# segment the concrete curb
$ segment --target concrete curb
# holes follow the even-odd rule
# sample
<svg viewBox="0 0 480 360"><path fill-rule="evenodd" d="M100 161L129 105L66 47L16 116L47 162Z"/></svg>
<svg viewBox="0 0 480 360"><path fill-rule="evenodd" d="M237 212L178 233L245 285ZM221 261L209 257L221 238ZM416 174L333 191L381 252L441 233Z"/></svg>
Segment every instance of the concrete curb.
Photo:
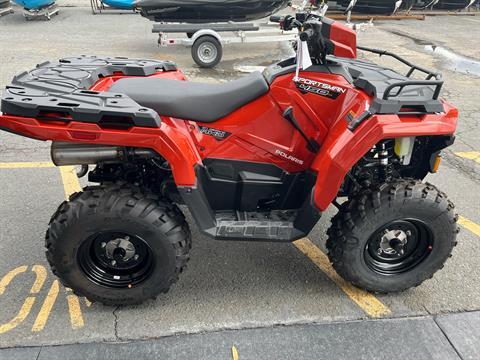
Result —
<svg viewBox="0 0 480 360"><path fill-rule="evenodd" d="M414 358L418 360L426 359L480 359L480 311L447 315L375 320L284 326L243 330L232 330L190 335L179 335L152 340L136 341L120 343L91 343L70 345L0 349L0 359L36 359L40 360L73 359L86 360L103 358L126 359L136 358L145 359L228 359L232 357L232 352L238 353L238 359L319 359L386 359L390 360Z"/></svg>

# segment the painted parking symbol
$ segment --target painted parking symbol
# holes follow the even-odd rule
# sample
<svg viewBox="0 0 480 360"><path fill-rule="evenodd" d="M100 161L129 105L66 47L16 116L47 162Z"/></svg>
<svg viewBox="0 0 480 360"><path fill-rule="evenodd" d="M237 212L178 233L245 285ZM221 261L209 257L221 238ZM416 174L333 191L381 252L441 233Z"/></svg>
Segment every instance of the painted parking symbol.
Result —
<svg viewBox="0 0 480 360"><path fill-rule="evenodd" d="M19 324L23 322L30 312L35 301L35 297L29 295L25 300L23 304L18 312L12 319L7 322L0 325L0 334L6 333L17 327ZM28 267L26 266L20 266L9 272L4 276L0 282L0 295L3 295L12 281L18 276L26 272Z"/></svg>
<svg viewBox="0 0 480 360"><path fill-rule="evenodd" d="M13 282L31 272L35 273L35 280L27 296L24 300L17 313L8 320L0 325L0 334L6 333L14 329L24 322L30 314L35 317L31 332L41 332L45 328L56 303L61 299L66 299L68 307L71 329L76 330L85 326L80 299L69 289L63 289L58 280L53 280L48 289L44 287L49 274L43 265L34 265L30 269L26 264L11 270L0 279L0 297L7 296L9 287L14 286ZM294 243L294 246L310 259L313 263L341 288L346 295L370 317L375 318L389 316L392 311L373 295L357 289L341 280L331 267L325 254L309 239L303 239ZM73 192L82 191L74 167L61 167L60 172L65 194L67 199ZM0 169L33 168L47 168L54 167L53 163L45 162L43 163L0 163ZM460 216L459 221L460 225L474 234L480 237L480 226L467 218ZM31 314L35 303L41 304L39 313ZM85 306L90 307L91 303L85 299ZM40 293L47 293L45 298L41 298ZM232 349L234 357L236 351Z"/></svg>
<svg viewBox="0 0 480 360"><path fill-rule="evenodd" d="M35 274L35 280L30 290L19 311L8 321L0 325L0 334L6 333L14 329L26 320L32 311L33 305L37 302L42 301L39 295L47 279L47 271L43 265L33 265L30 270ZM55 279L52 283L45 298L44 297L42 304L31 329L32 332L39 332L44 329L51 314L53 308L58 298L60 290L60 283ZM84 321L79 298L72 293L70 289L65 289L65 297L67 301L71 327L74 330L84 327L85 323ZM28 265L22 265L8 272L0 281L0 296L6 296L8 293L8 287L13 286L12 282L20 276L25 276L28 271ZM87 306L91 305L87 302Z"/></svg>
<svg viewBox="0 0 480 360"><path fill-rule="evenodd" d="M61 286L56 279L52 282L44 299L39 299L39 293L42 290L47 279L47 271L43 265L32 265L31 270L36 276L35 281L30 290L29 294L24 301L17 314L11 319L3 324L0 324L0 335L8 332L14 329L24 322L31 313L34 304L43 300L42 304L31 329L32 332L39 332L43 330L47 324L55 304L58 300L61 290ZM72 293L70 289L65 289L64 291L67 302L71 328L74 330L84 328L85 324L79 298ZM66 197L81 189L80 185L76 176L75 167L61 167L60 171ZM27 264L16 268L8 272L0 281L0 296L7 295L8 289L14 279L20 276L24 276L28 269ZM0 169L55 168L52 162L25 162L23 163L0 163ZM91 304L89 301L85 301L88 308Z"/></svg>

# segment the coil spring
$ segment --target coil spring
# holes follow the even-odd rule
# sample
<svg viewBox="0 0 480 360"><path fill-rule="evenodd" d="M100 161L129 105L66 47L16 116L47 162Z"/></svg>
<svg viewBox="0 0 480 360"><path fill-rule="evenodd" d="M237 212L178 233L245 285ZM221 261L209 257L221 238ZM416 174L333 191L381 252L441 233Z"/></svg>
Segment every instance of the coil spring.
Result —
<svg viewBox="0 0 480 360"><path fill-rule="evenodd" d="M379 180L383 182L388 180L392 177L393 169L392 164L392 160L394 156L394 140L387 140L376 144L363 158L365 168L377 168L378 172Z"/></svg>

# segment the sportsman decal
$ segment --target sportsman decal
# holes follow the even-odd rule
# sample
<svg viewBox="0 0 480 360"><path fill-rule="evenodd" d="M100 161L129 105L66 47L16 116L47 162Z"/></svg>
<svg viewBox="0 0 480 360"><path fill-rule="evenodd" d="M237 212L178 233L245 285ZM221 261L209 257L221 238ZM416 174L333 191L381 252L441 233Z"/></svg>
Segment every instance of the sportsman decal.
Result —
<svg viewBox="0 0 480 360"><path fill-rule="evenodd" d="M303 93L311 93L332 99L336 99L340 95L346 93L347 89L337 86L332 85L325 83L320 82L313 80L303 78L299 78L295 79L295 83L298 89Z"/></svg>

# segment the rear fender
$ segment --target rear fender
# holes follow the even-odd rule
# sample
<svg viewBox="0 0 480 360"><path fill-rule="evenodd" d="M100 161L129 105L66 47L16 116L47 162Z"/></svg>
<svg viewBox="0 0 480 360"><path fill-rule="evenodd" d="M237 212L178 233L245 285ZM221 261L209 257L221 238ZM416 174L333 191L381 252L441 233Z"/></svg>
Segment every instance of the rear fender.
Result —
<svg viewBox="0 0 480 360"><path fill-rule="evenodd" d="M153 149L170 164L176 184L180 186L194 186L196 182L196 176L194 170L195 165L201 163L201 159L187 132L179 125L185 122L162 121L160 128L146 128L134 127L124 130L100 128L96 123L65 122L53 121L43 122L33 118L3 115L0 112L0 129L5 130L23 136L45 141L75 142L88 144L121 146ZM178 122L178 126L173 125Z"/></svg>
<svg viewBox="0 0 480 360"><path fill-rule="evenodd" d="M324 142L320 151L310 168L317 173L317 179L315 187L314 200L316 207L321 211L325 211L331 202L336 198L340 188L347 174L356 163L376 144L384 139L419 136L453 135L456 129L458 114L458 110L445 103L445 113L439 114L430 114L419 116L375 115L367 120L352 132L347 127L347 122L341 118L331 129Z"/></svg>

